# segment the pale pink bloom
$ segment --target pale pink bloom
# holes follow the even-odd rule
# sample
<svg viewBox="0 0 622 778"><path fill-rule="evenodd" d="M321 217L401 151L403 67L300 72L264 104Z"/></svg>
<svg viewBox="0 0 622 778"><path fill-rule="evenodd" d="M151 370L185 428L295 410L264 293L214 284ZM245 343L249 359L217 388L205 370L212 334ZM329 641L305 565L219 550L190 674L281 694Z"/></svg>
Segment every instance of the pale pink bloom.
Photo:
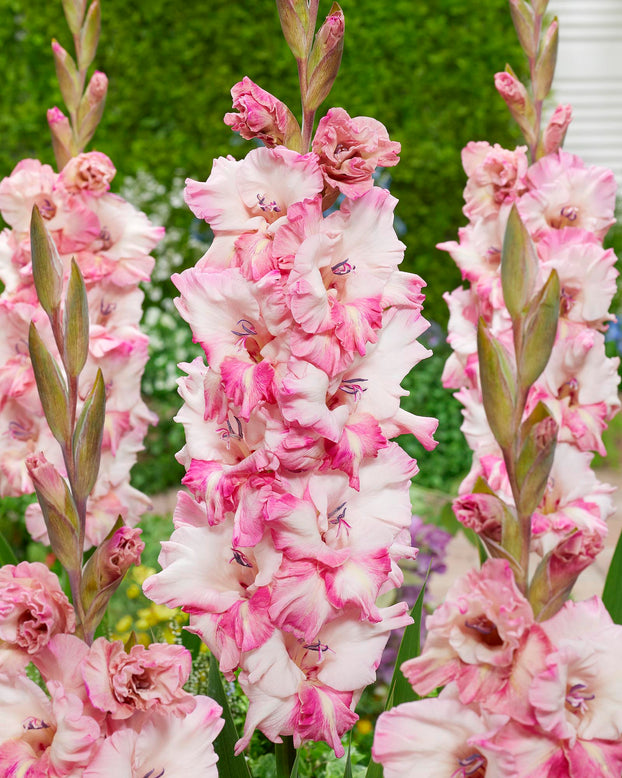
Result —
<svg viewBox="0 0 622 778"><path fill-rule="evenodd" d="M70 193L87 193L97 197L101 196L110 189L110 183L116 174L116 170L112 162L104 153L92 151L71 158L60 173L58 184L64 187Z"/></svg>
<svg viewBox="0 0 622 778"><path fill-rule="evenodd" d="M194 710L182 717L172 715L165 712L151 715L146 722L142 722L138 730L131 728L131 720L125 728L118 729L109 737L104 740L84 771L83 778L108 778L111 774L121 778L148 777L185 778L189 775L199 775L203 778L218 778L217 762L218 758L214 750L213 742L224 725L221 715L222 709L210 697L196 695Z"/></svg>
<svg viewBox="0 0 622 778"><path fill-rule="evenodd" d="M428 450L436 445L433 436L438 423L436 419L405 414L399 407L400 398L406 393L400 384L410 369L432 353L416 340L429 326L428 322L420 315L419 311L405 307L390 309L384 312L382 325L376 343L368 345L365 356L356 355L351 364L339 378L338 391L332 397L348 404L352 413L369 414L375 418L382 432L387 439L393 438L402 433L404 425L411 427L408 431L416 436L420 443Z"/></svg>
<svg viewBox="0 0 622 778"><path fill-rule="evenodd" d="M583 741L578 739L573 746L566 741L560 741L538 727L520 725L512 720L495 732L486 737L474 739L474 745L485 751L489 757L494 757L500 772L496 774L501 778L567 778L594 776L600 778L618 778L622 767L622 741L595 740Z"/></svg>
<svg viewBox="0 0 622 778"><path fill-rule="evenodd" d="M233 517L209 528L204 508L185 493L179 492L175 514L176 529L168 542L163 542L159 561L163 569L160 573L147 579L144 584L145 593L156 602L164 603L171 607L181 607L190 614L193 630L201 632L205 614L215 614L213 630L223 630L238 647L232 668L237 665L240 652L255 648L265 641L274 629L268 615L269 597L267 589L281 563L281 554L267 541L262 541L252 548L239 546L233 541ZM213 646L222 638L215 633ZM231 669L228 661L222 671Z"/></svg>
<svg viewBox="0 0 622 778"><path fill-rule="evenodd" d="M547 232L538 243L538 253L542 263L541 267L546 277L554 268L559 275L561 288L561 304L560 315L571 320L583 323L591 327L603 328L604 324L614 317L608 311L611 302L616 291L616 278L618 273L615 267L616 257L612 249L605 251L597 237L592 233L576 228L564 228L559 230Z"/></svg>
<svg viewBox="0 0 622 778"><path fill-rule="evenodd" d="M336 189L351 198L357 198L373 187L372 175L377 166L388 167L397 165L401 144L390 140L387 130L381 122L369 117L350 117L343 108L331 108L320 121L313 141L312 148L319 158L320 165L328 186Z"/></svg>
<svg viewBox="0 0 622 778"><path fill-rule="evenodd" d="M293 735L296 748L304 739L323 740L333 747L337 756L345 754L340 738L354 723L357 717L352 710L362 689L374 680L375 672L390 630L409 623L405 603L381 609L382 621L377 624L352 620L347 612L324 626L313 641L298 640L293 635L277 631L262 647L243 656L239 680L249 699L249 708L242 738L235 747L238 753L247 746L255 728L259 728L271 741L280 742L282 735Z"/></svg>
<svg viewBox="0 0 622 778"><path fill-rule="evenodd" d="M519 199L517 204L522 218L533 237L538 238L550 229L561 229L565 227L581 228L592 232L601 240L614 222L616 187L615 177L609 169L593 166L587 168L579 157L560 150L542 158L529 168L527 175L530 190Z"/></svg>
<svg viewBox="0 0 622 778"><path fill-rule="evenodd" d="M502 208L499 212L485 218L481 218L465 227L458 229L459 242L449 241L437 244L437 248L448 252L459 268L463 278L477 285L481 279L492 279L498 277L501 258L501 253L506 222L506 214L507 208ZM504 304L501 299L497 308Z"/></svg>
<svg viewBox="0 0 622 778"><path fill-rule="evenodd" d="M19 254L20 245L13 230L6 228L0 232L0 280L4 285L4 289L8 294L12 295L16 293L21 283L21 279L18 268L14 261L15 256Z"/></svg>
<svg viewBox="0 0 622 778"><path fill-rule="evenodd" d="M139 211L117 195L108 194L91 201L90 205L99 219L100 229L97 239L89 248L93 256L86 255L80 266L86 279L92 278L96 280L105 276L118 287L137 285L140 281L148 281L155 261L149 253L164 236L164 228L151 223L145 214Z"/></svg>
<svg viewBox="0 0 622 778"><path fill-rule="evenodd" d="M324 371L303 360L291 359L288 365L288 370L277 390L279 408L285 420L318 433L329 440L338 441L342 435L345 424L349 416L348 406L339 405L331 410L327 405L327 392L331 378Z"/></svg>
<svg viewBox="0 0 622 778"><path fill-rule="evenodd" d="M55 634L74 631L75 617L73 609L61 588L57 577L43 564L36 562L31 563L23 561L17 565L5 565L0 568L0 670L5 673L19 671L29 663L35 655L43 649Z"/></svg>
<svg viewBox="0 0 622 778"><path fill-rule="evenodd" d="M417 471L417 464L395 443L391 443L381 450L376 458L366 460L361 466L359 472L359 489L352 488L346 476L338 471L327 471L311 474L306 485L305 498L311 501L318 514L319 529L324 543L335 549L353 546L363 549L390 547L400 532L409 528L412 516L408 488L410 480Z"/></svg>
<svg viewBox="0 0 622 778"><path fill-rule="evenodd" d="M620 407L617 390L619 379L617 369L619 359L605 359L604 334L569 321L560 320L556 343L547 367L529 395L527 411L533 409L539 400L544 400L560 427L559 440L573 443L581 450L596 450L603 456L605 451L601 436L608 420L612 418Z"/></svg>
<svg viewBox="0 0 622 778"><path fill-rule="evenodd" d="M199 271L192 268L181 273L173 275L172 279L182 295L174 301L180 313L191 326L195 341L200 343L205 351L211 369L218 370L226 356L234 356L250 364L260 359L261 350L273 337L264 323L261 310L261 297L256 285L246 280L236 267L214 272Z"/></svg>
<svg viewBox="0 0 622 778"><path fill-rule="evenodd" d="M92 706L88 697L88 693L79 669L90 648L85 642L74 634L64 633L55 634L44 648L33 657L33 663L47 683L51 681L58 682L66 692L76 696L82 701L85 707L85 713L101 722L105 719L105 714Z"/></svg>
<svg viewBox="0 0 622 778"><path fill-rule="evenodd" d="M53 220L60 203L54 193L57 175L50 166L33 159L26 159L19 162L9 177L4 178L0 183L0 212L5 222L18 232L26 234L29 230L32 208L36 204L45 220Z"/></svg>
<svg viewBox="0 0 622 778"><path fill-rule="evenodd" d="M551 550L561 539L577 529L595 532L604 537L607 532L606 521L614 511L611 496L614 487L599 482L590 467L593 455L588 452L581 452L574 446L567 443L558 443L545 492L541 502L532 517L532 529L535 549L542 555Z"/></svg>
<svg viewBox="0 0 622 778"><path fill-rule="evenodd" d="M514 151L507 151L497 144L493 146L484 141L480 142L471 141L462 151L462 163L468 179L464 193L465 205L463 211L470 220L474 221L497 215L501 206L518 198L527 189L524 179L528 167L527 150L523 145Z"/></svg>
<svg viewBox="0 0 622 778"><path fill-rule="evenodd" d="M475 778L501 778L506 774L498 772L493 763L488 763L488 753L474 738L486 736L493 726L503 724L507 718L500 716L482 718L474 708L467 707L460 703L455 689L450 686L437 698L402 704L380 715L377 723L372 751L374 761L382 764L385 778L461 778L468 776Z"/></svg>
<svg viewBox="0 0 622 778"><path fill-rule="evenodd" d="M243 160L237 161L231 157L215 159L210 177L203 183L187 179L184 197L187 204L196 216L208 222L216 234L224 231L240 233L259 229L271 224L273 231L282 222L291 204L313 197L322 190L323 180L315 155L309 154L303 156L282 146L270 149L264 147L251 150Z"/></svg>
<svg viewBox="0 0 622 778"><path fill-rule="evenodd" d="M34 778L78 778L90 760L100 738L100 725L91 717L85 714L82 702L76 695L65 691L57 681L48 681L49 698L36 683L21 675L9 680L4 676L0 676L0 719L3 724L0 745L0 774L7 776L25 775Z"/></svg>
<svg viewBox="0 0 622 778"><path fill-rule="evenodd" d="M556 152L563 144L568 127L572 119L572 109L571 105L558 105L554 111L545 129L543 136L543 146L546 154L550 154Z"/></svg>
<svg viewBox="0 0 622 778"><path fill-rule="evenodd" d="M381 322L380 299L391 273L396 270L403 257L403 244L398 240L393 228L393 211L397 201L382 188L375 188L356 201L345 200L339 211L326 218L321 233L304 241L296 253L292 270L288 280L288 289L293 317L308 334L333 331L345 350L365 354L366 342L375 342Z"/></svg>
<svg viewBox="0 0 622 778"><path fill-rule="evenodd" d="M288 140L301 131L294 117L286 105L245 76L242 80L232 87L233 109L239 113L226 113L223 121L247 140L257 138L269 147L281 145L288 145Z"/></svg>
<svg viewBox="0 0 622 778"><path fill-rule="evenodd" d="M426 620L427 637L420 657L409 660L402 665L402 670L417 692L426 695L438 686L456 680L461 693L461 699L469 702L483 694L491 693L502 684L525 634L533 622L533 613L530 605L517 588L511 568L505 560L489 558L480 571L472 570L453 584L444 603Z"/></svg>
<svg viewBox="0 0 622 778"><path fill-rule="evenodd" d="M600 598L594 597L581 602L566 602L561 610L542 624L553 645L546 660L546 667L535 678L529 691L529 697L541 726L560 739L570 741L571 747L577 740L604 740L619 741L622 736L622 681L618 659L622 627L613 623Z"/></svg>
<svg viewBox="0 0 622 778"><path fill-rule="evenodd" d="M189 652L181 646L162 644L151 644L146 648L139 643L126 652L121 641L110 642L103 638L98 638L91 647L82 664L82 671L91 703L98 709L109 713L112 719L126 719L138 712L160 712L164 709L182 717L193 710L195 703L193 697L182 689L188 679L191 667L191 658Z"/></svg>

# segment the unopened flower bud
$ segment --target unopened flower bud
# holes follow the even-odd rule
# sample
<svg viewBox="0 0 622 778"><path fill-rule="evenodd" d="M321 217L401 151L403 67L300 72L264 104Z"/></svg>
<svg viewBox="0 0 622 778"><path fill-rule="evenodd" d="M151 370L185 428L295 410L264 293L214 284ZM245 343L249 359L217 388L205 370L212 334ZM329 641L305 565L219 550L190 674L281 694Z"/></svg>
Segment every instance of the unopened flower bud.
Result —
<svg viewBox="0 0 622 778"><path fill-rule="evenodd" d="M310 48L313 32L310 28L310 23L307 0L277 0L277 7L284 36L295 58L299 60L306 58Z"/></svg>
<svg viewBox="0 0 622 778"><path fill-rule="evenodd" d="M119 583L131 565L140 565L141 554L146 544L140 539L142 529L123 526L118 529L99 546L94 555L99 557L97 561L99 583L101 587L109 586L115 583Z"/></svg>
<svg viewBox="0 0 622 778"><path fill-rule="evenodd" d="M464 526L473 530L480 536L490 539L497 543L502 541L502 529L504 510L500 500L494 494L469 494L457 498L452 505L456 517Z"/></svg>
<svg viewBox="0 0 622 778"><path fill-rule="evenodd" d="M79 150L81 151L91 139L101 119L104 108L108 85L108 81L107 76L102 72L96 70L90 80L84 95L80 103L78 114L78 128L77 132L79 140Z"/></svg>
<svg viewBox="0 0 622 778"><path fill-rule="evenodd" d="M524 112L527 103L528 97L527 91L523 84L513 75L505 71L495 74L495 87L513 113L516 111Z"/></svg>
<svg viewBox="0 0 622 778"><path fill-rule="evenodd" d="M567 599L580 573L590 565L603 547L603 537L596 531L578 529L563 540L543 559L535 573L530 588L529 599L539 620L542 621L551 617L559 610Z"/></svg>
<svg viewBox="0 0 622 778"><path fill-rule="evenodd" d="M535 425L533 432L534 438L538 449L541 450L548 448L553 440L557 440L558 430L558 425L552 416L548 416L539 423Z"/></svg>
<svg viewBox="0 0 622 778"><path fill-rule="evenodd" d="M300 128L297 121L290 110L285 104L253 82L250 78L245 77L232 88L233 107L238 113L228 112L223 119L225 123L247 140L257 138L261 140L269 147L285 145L297 151L301 150Z"/></svg>
<svg viewBox="0 0 622 778"><path fill-rule="evenodd" d="M543 147L546 154L550 154L556 152L563 144L568 127L572 119L572 109L570 105L559 105L554 111L544 132L543 141Z"/></svg>
<svg viewBox="0 0 622 778"><path fill-rule="evenodd" d="M26 459L26 466L34 487L45 521L53 551L63 566L69 571L75 570L78 563L79 551L77 547L78 528L79 522L77 512L67 485L55 467L48 461L43 453L32 455Z"/></svg>
<svg viewBox="0 0 622 778"><path fill-rule="evenodd" d="M80 100L81 92L81 80L75 62L66 50L54 39L52 45L57 76L62 96L65 103L69 110L72 111L76 109Z"/></svg>
<svg viewBox="0 0 622 778"><path fill-rule="evenodd" d="M99 71L95 71L92 76L87 87L86 95L90 105L93 106L99 104L106 97L108 86L108 79L105 73Z"/></svg>
<svg viewBox="0 0 622 778"><path fill-rule="evenodd" d="M538 58L536 62L535 75L533 83L534 94L536 100L544 100L550 91L554 75L557 57L558 44L559 34L557 18L554 18L543 37Z"/></svg>
<svg viewBox="0 0 622 778"><path fill-rule="evenodd" d="M495 74L495 87L506 103L514 119L521 129L528 143L533 144L535 136L534 129L535 113L533 105L525 87L508 67L505 71Z"/></svg>
<svg viewBox="0 0 622 778"><path fill-rule="evenodd" d="M335 80L341 62L345 24L343 12L337 3L334 3L329 14L316 36L315 42L309 58L308 67L308 88L306 98L306 108L313 111L317 109L329 93Z"/></svg>
<svg viewBox="0 0 622 778"><path fill-rule="evenodd" d="M47 111L47 120L51 131L53 148L58 167L60 170L72 156L72 150L73 136L69 120L57 106Z"/></svg>
<svg viewBox="0 0 622 778"><path fill-rule="evenodd" d="M86 612L85 627L87 634L95 630L105 611L111 596L120 584L131 565L138 565L145 545L140 539L141 529L120 525L121 519L111 532L97 548L84 567L82 579L81 598Z"/></svg>

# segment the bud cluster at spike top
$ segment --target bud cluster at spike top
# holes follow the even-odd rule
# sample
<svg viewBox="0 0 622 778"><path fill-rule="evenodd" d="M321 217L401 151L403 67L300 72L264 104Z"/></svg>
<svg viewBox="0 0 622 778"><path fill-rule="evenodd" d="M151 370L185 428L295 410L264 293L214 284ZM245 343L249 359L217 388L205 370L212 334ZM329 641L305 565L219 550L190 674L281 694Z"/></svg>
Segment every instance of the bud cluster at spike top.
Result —
<svg viewBox="0 0 622 778"><path fill-rule="evenodd" d="M246 137L262 137L269 145L251 150L244 159L217 158L206 182L187 181L185 197L192 211L214 229L214 243L194 267L172 278L181 294L176 305L207 355L182 366L187 375L178 382L185 403L177 418L185 427L186 444L178 456L186 469L184 483L191 493L179 493L174 533L161 552L162 571L144 583L148 597L190 613L190 629L203 638L229 679L239 669L239 680L250 701L246 723L237 751L244 749L256 727L273 741L292 734L296 746L306 739L326 741L342 756L341 736L357 721L353 709L363 688L372 682L390 631L411 622L404 603L378 608L377 597L402 583L398 560L416 556L410 542L411 510L408 485L418 466L391 438L404 433L414 433L426 448L432 448L436 421L400 410L401 382L412 367L430 353L416 340L429 324L421 317L423 279L399 270L404 248L393 230L395 198L372 182L376 164L396 164L398 147L379 122L334 108L320 123L313 152L301 154L281 144L290 119L278 100L246 80L233 90L241 118L226 117ZM338 209L327 215L322 205L335 200L335 189L346 193Z"/></svg>
<svg viewBox="0 0 622 778"><path fill-rule="evenodd" d="M33 321L51 353L57 354L49 319L38 302L32 274L29 227L33 206L37 206L59 253L67 280L73 256L83 274L87 291L90 325L89 357L80 381L79 401L92 383L100 367L106 384L106 413L101 463L98 478L87 504L86 546L99 545L121 514L126 524L134 526L150 502L129 484L129 473L142 444L148 425L156 420L140 398L140 381L147 358L147 338L139 329L143 296L138 284L149 279L155 260L148 255L164 233L122 198L109 192L110 183L116 172L112 162L101 152L88 152L71 159L60 173L32 158L20 162L11 175L0 182L0 213L10 227L0 233L0 279L5 286L0 298L0 329L4 335L0 348L0 496L17 496L34 491L24 461L29 457L42 455L65 474L60 450L47 425L41 408L28 350L28 327ZM36 540L48 540L39 504L32 504L27 511L27 527Z"/></svg>
<svg viewBox="0 0 622 778"><path fill-rule="evenodd" d="M531 606L541 592L529 590L529 601L519 589L507 560L492 558L454 583L444 603L426 620L427 635L421 656L407 661L401 667L417 694L424 696L444 685L440 696L396 707L378 718L372 757L383 765L385 778L439 774L504 778L585 777L619 778L622 770L622 679L619 662L622 627L614 623L598 596L582 602L564 602L579 573L591 563L602 547L612 509L611 487L600 483L590 469L594 450L603 452L601 433L618 408L618 359L606 359L603 332L612 316L607 312L615 290L615 254L602 248L602 240L613 219L615 184L611 170L586 166L579 158L557 148L563 135L555 124L569 109L557 111L545 135L546 156L529 166L524 146L511 151L483 142L469 143L462 153L467 179L464 211L470 222L457 241L440 245L452 255L470 285L446 295L451 313L448 338L455 351L446 364L444 381L464 404L464 433L475 455L472 468L453 507L459 520L489 542L502 543L504 512L515 507L502 454L486 420L479 381L477 327L480 316L509 355L514 353L511 317L504 304L500 273L501 246L511 207L515 206L535 245L539 264L538 288L555 268L560 278L561 304L557 335L549 363L528 393L526 415L542 400L558 425L558 443L544 496L532 516L531 551L540 558L546 603L539 622ZM549 418L542 428L542 442L556 430ZM489 491L478 488L484 478Z"/></svg>

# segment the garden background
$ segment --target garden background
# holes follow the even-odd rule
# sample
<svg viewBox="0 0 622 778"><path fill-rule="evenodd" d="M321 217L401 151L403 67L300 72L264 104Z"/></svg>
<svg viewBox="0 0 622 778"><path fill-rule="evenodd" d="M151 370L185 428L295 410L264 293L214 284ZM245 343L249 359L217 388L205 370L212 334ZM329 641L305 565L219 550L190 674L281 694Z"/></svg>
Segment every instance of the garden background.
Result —
<svg viewBox="0 0 622 778"><path fill-rule="evenodd" d="M299 98L295 65L283 41L273 0L188 0L174 4L161 0L141 0L129 5L123 0L103 0L101 38L96 66L110 77L107 106L92 146L110 156L119 171L113 187L157 222L167 225L168 236L156 250L157 263L152 283L145 287L145 327L151 338L151 358L144 377L144 397L161 421L148 435L147 448L133 472L134 485L151 495L177 486L183 473L172 457L183 444L183 429L171 421L180 404L176 391L176 363L197 356L188 328L174 310L170 274L193 264L206 249L210 238L205 224L194 219L181 198L185 177L206 180L214 157L229 154L241 158L250 146L224 124L221 118L230 108L229 88L246 75L297 110ZM419 274L428 282L425 316L434 323L426 338L436 354L418 366L404 384L412 393L403 403L409 410L439 418L438 449L428 454L414 441L404 441L405 448L421 462L417 485L449 492L469 466L469 453L459 429L461 418L458 404L440 385L440 374L449 351L443 342L448 313L441 294L461 283L458 271L450 256L434 248L437 242L454 239L457 226L464 224L462 191L465 181L459 151L471 139L484 139L511 148L522 140L494 86L493 74L510 62L519 73L523 61L505 0L480 3L455 0L377 2L373 0L343 0L347 31L342 67L328 105L341 105L352 115L371 115L382 121L402 145L401 164L385 173L399 202L397 230L406 245L405 269ZM54 165L45 109L61 103L49 41L55 35L63 46L71 46L60 3L41 0L0 0L0 67L4 76L0 99L0 175L8 175L19 160L30 156ZM622 249L622 230L611 231L608 243ZM325 0L319 14L330 9Z"/></svg>
<svg viewBox="0 0 622 778"><path fill-rule="evenodd" d="M149 432L144 452L133 472L133 484L151 496L177 488L184 472L173 457L183 444L183 429L171 420L181 404L176 391L176 362L192 360L198 353L188 327L174 309L170 274L192 265L205 252L210 238L206 224L195 219L182 201L184 178L207 179L215 156L230 154L241 159L251 147L221 121L231 106L229 89L245 75L298 111L299 89L294 61L283 40L274 0L184 0L178 4L159 0L102 0L102 34L95 66L109 77L107 106L91 147L108 154L119 171L112 188L169 230L166 238L154 253L157 261L152 283L145 286L145 328L151 339L151 355L143 385L146 403L160 416L160 424ZM441 387L440 376L449 351L444 341L448 313L441 294L460 284L459 272L449 255L434 248L437 243L453 239L465 219L461 212L465 179L459 152L470 140L484 139L511 149L522 139L494 85L493 76L509 62L520 75L523 59L505 0L440 0L379 2L375 0L342 0L347 32L340 76L320 115L332 105L343 106L351 116L366 115L379 119L402 145L401 164L383 174L398 200L396 229L406 245L405 269L419 274L428 282L425 316L434 323L426 338L435 355L420 364L404 384L411 393L403 402L409 411L439 418L438 449L427 454L415 441L403 441L407 451L418 459L422 471L415 480L415 508L455 532L457 524L446 500L470 465L470 453L459 430L461 417L458 403ZM0 68L4 78L0 95L0 178L10 173L19 160L30 156L54 165L45 110L61 103L50 45L51 35L71 49L60 0L0 0ZM122 636L123 626L141 631L164 627L171 615L167 608L146 603L138 587L156 564L158 540L170 534L170 517L148 517L141 524L147 546L142 565L122 587L110 615L110 631ZM27 500L3 500L0 505L0 531L16 545L19 558L40 559L41 548L29 542L20 520ZM621 422L615 420L608 434L609 465L616 465ZM611 231L608 244L622 254L622 230ZM330 2L322 0L319 15L329 12Z"/></svg>

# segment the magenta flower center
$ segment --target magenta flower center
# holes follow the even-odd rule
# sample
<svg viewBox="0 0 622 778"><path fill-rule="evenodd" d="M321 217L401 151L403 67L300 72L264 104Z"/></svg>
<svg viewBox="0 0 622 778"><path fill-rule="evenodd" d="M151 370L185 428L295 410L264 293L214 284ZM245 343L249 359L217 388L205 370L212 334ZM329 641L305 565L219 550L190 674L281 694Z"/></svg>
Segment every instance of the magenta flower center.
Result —
<svg viewBox="0 0 622 778"><path fill-rule="evenodd" d="M483 614L478 616L464 621L464 626L474 632L478 641L492 648L502 646L503 642L498 632L496 625Z"/></svg>
<svg viewBox="0 0 622 778"><path fill-rule="evenodd" d="M361 385L369 380L368 379L362 378L351 378L349 379L344 379L339 388L346 393L354 396L355 400L359 400L363 392L367 391L367 387Z"/></svg>

